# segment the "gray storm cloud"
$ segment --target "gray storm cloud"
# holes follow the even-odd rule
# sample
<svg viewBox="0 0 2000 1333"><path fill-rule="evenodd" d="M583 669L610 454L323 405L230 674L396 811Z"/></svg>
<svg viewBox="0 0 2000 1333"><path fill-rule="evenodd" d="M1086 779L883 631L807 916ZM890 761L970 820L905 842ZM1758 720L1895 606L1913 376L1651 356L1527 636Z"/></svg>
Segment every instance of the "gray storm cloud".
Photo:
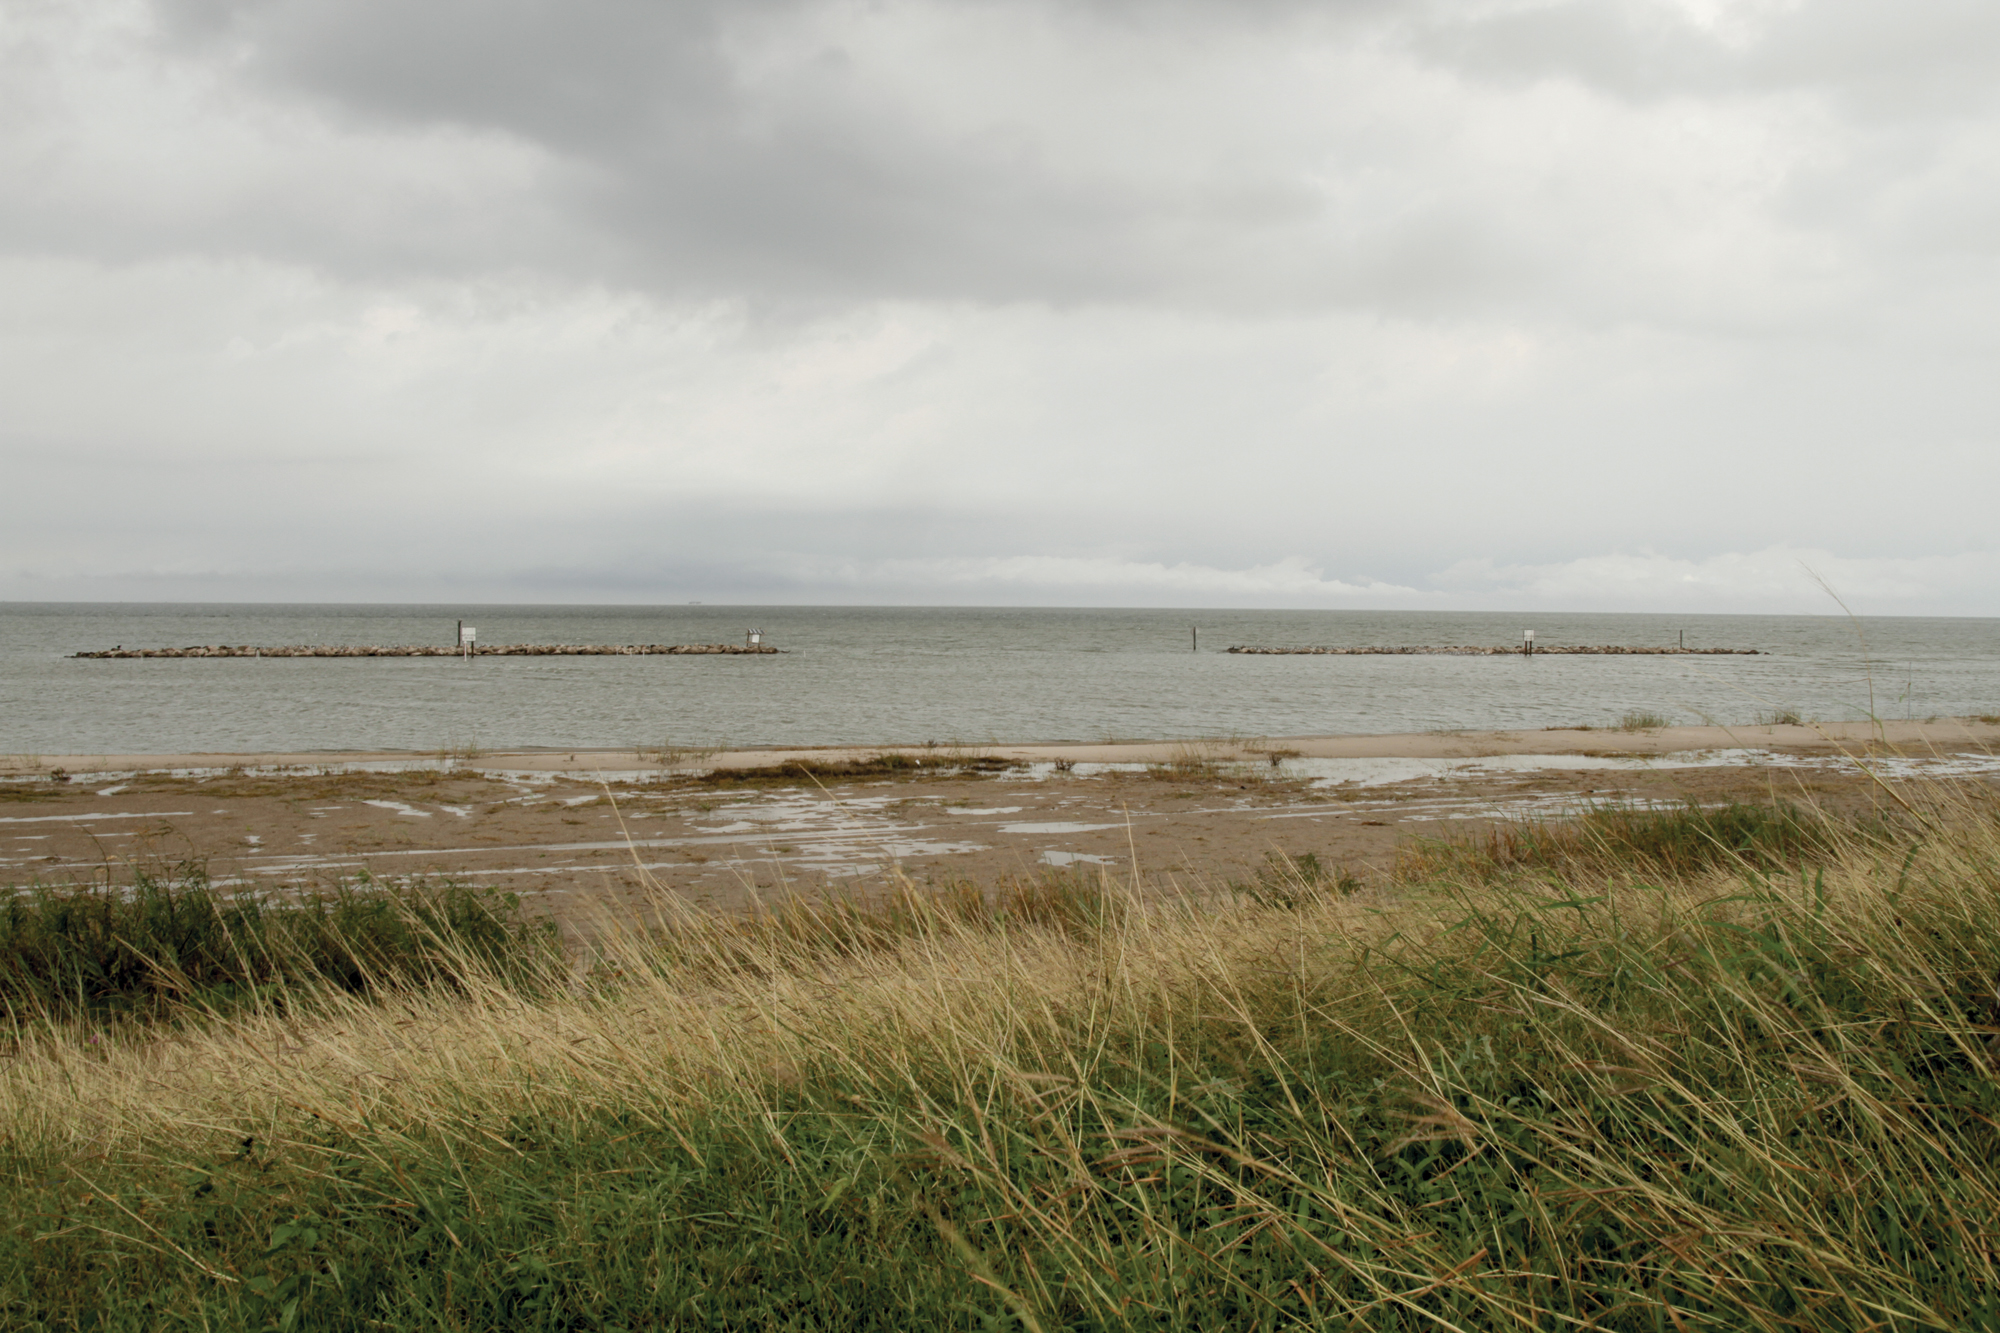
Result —
<svg viewBox="0 0 2000 1333"><path fill-rule="evenodd" d="M731 3L166 0L80 8L0 3L0 290L0 445L12 483L0 505L0 596L561 596L944 600L1636 605L1820 608L1803 564L1841 568L1875 609L1993 613L1994 319L2000 190L2000 10L1837 0L1603 0L1597 3Z"/></svg>
<svg viewBox="0 0 2000 1333"><path fill-rule="evenodd" d="M1973 118L1992 113L2000 11L1974 4L1710 5L1620 2L1490 5L949 5L522 3L283 0L279 3L166 3L157 12L157 46L261 93L342 119L360 132L489 137L533 157L531 191L566 227L499 230L466 259L578 271L674 293L800 298L1170 302L1477 310L1498 293L1523 303L1634 299L1613 268L1674 272L1657 232L1736 219L1766 245L1894 241L1878 226ZM1677 128L1617 123L1680 101ZM1635 128L1657 156L1630 162ZM339 260L331 238L303 260ZM459 237L445 232L436 262L448 262Z"/></svg>

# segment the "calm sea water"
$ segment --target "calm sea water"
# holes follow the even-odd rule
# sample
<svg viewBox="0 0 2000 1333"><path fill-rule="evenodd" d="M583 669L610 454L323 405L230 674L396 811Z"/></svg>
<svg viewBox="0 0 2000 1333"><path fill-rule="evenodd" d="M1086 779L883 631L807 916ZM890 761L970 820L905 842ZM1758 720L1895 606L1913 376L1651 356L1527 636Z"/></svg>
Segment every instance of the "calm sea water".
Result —
<svg viewBox="0 0 2000 1333"><path fill-rule="evenodd" d="M1026 609L0 604L0 754L631 746L661 744L866 744L1301 735L1605 724L1636 708L1684 721L1745 722L1782 707L1833 721L1869 715L1892 718L2000 712L2000 620L1796 617ZM773 657L74 661L77 650L210 644L449 644L462 617L486 644L738 642L753 625L786 654ZM1226 656L1227 645L1516 644L1530 626L1541 644L1600 643L1756 647L1770 655L1740 658L1371 658ZM1199 626L1201 652L1190 652L1190 626Z"/></svg>

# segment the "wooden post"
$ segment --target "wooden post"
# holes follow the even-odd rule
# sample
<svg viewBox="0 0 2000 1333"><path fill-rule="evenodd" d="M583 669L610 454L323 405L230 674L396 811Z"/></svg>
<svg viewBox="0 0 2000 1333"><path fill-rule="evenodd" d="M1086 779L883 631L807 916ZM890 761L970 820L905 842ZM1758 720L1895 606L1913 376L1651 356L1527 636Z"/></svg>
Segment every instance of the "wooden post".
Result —
<svg viewBox="0 0 2000 1333"><path fill-rule="evenodd" d="M1191 652L1198 652L1198 626L1191 626Z"/></svg>

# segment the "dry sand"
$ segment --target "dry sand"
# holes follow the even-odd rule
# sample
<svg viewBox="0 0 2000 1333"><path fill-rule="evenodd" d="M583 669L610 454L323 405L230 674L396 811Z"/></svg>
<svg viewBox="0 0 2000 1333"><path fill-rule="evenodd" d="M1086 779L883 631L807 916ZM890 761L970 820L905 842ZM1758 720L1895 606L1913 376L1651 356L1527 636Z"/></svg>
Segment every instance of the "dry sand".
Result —
<svg viewBox="0 0 2000 1333"><path fill-rule="evenodd" d="M774 749L697 755L583 750L464 754L358 753L16 757L0 766L0 884L130 878L137 870L197 859L220 881L280 887L355 877L447 876L513 889L562 916L633 891L640 870L690 899L730 908L774 892L839 884L868 888L897 873L922 881L1041 873L1054 866L1105 866L1120 876L1245 878L1272 853L1305 854L1361 873L1387 865L1401 839L1514 819L1558 817L1597 802L1796 798L1850 808L1881 801L1892 785L1929 774L1989 784L2000 777L2000 724L1940 720L1869 725L1668 728L1635 732L1574 730L985 747L901 752L941 759L981 757L1019 762L1008 772L820 779L755 775L796 758L828 764L880 756L881 749ZM702 778L705 769L749 770L749 779Z"/></svg>

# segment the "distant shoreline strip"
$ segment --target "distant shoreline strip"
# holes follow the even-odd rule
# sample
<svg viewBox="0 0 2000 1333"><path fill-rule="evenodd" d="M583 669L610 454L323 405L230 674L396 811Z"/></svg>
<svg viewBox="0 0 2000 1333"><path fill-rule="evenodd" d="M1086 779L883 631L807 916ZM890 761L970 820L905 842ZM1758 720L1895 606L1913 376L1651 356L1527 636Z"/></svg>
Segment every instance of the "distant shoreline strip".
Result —
<svg viewBox="0 0 2000 1333"><path fill-rule="evenodd" d="M212 645L180 648L142 649L115 649L72 654L77 659L228 658L359 658L460 657L468 651L456 646L418 645L414 646L336 645L263 647L238 645ZM749 655L777 655L782 651L766 645L714 644L676 645L572 645L517 644L513 645L476 645L469 650L471 656Z"/></svg>
<svg viewBox="0 0 2000 1333"><path fill-rule="evenodd" d="M1232 654L1265 655L1410 655L1517 656L1528 655L1520 645L1504 647L1451 646L1287 647L1232 646L1225 651ZM1760 650L1732 648L1701 648L1598 645L1536 645L1530 655L1628 655L1671 656L1760 655Z"/></svg>

